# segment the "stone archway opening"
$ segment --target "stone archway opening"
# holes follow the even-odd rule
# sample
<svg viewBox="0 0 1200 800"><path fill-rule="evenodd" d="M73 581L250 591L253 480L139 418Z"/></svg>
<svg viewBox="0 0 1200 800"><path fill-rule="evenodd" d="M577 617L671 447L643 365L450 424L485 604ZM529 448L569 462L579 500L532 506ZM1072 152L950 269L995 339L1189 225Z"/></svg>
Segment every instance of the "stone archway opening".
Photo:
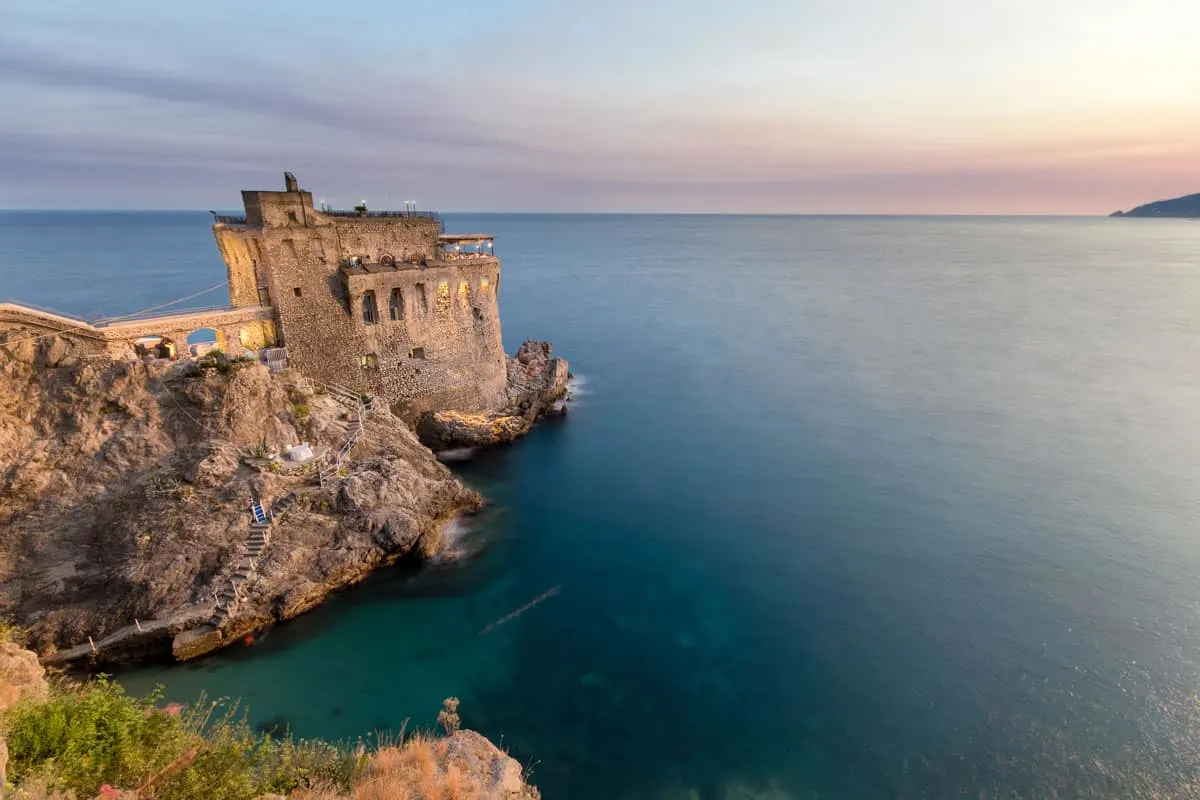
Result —
<svg viewBox="0 0 1200 800"><path fill-rule="evenodd" d="M188 347L188 353L194 357L200 357L217 350L226 352L226 345L223 332L213 328L200 328L189 333L186 338Z"/></svg>
<svg viewBox="0 0 1200 800"><path fill-rule="evenodd" d="M178 357L177 346L175 341L169 337L157 334L149 334L138 338L133 342L134 350L138 357L144 360L154 360L161 359L174 360Z"/></svg>

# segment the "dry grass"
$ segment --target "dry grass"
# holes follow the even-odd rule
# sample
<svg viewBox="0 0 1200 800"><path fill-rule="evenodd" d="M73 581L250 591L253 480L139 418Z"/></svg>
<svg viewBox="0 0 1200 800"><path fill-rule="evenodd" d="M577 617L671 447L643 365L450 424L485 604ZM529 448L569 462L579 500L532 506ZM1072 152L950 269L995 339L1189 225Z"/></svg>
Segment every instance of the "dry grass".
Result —
<svg viewBox="0 0 1200 800"><path fill-rule="evenodd" d="M360 778L356 781L353 796L354 800L476 800L478 793L475 786L452 765L443 770L438 762L444 757L446 744L418 734L402 745L383 747L373 757Z"/></svg>

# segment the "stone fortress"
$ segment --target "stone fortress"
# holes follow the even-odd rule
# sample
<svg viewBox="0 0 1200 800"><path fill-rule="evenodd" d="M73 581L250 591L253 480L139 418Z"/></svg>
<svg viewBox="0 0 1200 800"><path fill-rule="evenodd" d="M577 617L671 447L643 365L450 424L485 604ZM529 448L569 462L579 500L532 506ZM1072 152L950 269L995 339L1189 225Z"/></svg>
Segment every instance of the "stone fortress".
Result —
<svg viewBox="0 0 1200 800"><path fill-rule="evenodd" d="M339 384L370 395L383 397L405 417L436 409L482 412L498 410L506 401L506 370L497 300L501 268L490 235L446 235L436 213L416 211L368 211L364 205L347 212L314 207L311 192L301 189L292 173L286 173L283 191L242 191L245 217L216 217L213 230L228 272L230 298L233 308L266 307L273 309L275 343L286 348L287 364L315 380Z"/></svg>
<svg viewBox="0 0 1200 800"><path fill-rule="evenodd" d="M393 411L411 423L438 411L473 415L480 431L490 417L518 415L527 424L566 394L567 364L550 356L549 343L527 342L512 360L503 351L497 298L501 267L489 234L446 234L438 214L428 211L370 211L363 204L348 212L314 207L312 193L303 189L289 171L281 191L243 190L244 217L214 215L213 232L227 271L230 305L218 308L113 318L97 323L16 303L0 303L0 327L67 336L96 353L115 357L145 351L145 341L166 342L154 352L174 358L180 344L202 329L215 332L216 347L232 357L256 351L274 371L287 367L318 383L331 384L384 400ZM432 436L445 445L455 436Z"/></svg>

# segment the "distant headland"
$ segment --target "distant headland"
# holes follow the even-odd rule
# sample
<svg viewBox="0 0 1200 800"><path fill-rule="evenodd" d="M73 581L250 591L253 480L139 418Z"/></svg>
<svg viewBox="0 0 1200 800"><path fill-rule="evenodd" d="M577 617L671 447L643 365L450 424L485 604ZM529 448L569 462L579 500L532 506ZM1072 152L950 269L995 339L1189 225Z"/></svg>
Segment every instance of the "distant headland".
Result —
<svg viewBox="0 0 1200 800"><path fill-rule="evenodd" d="M1156 201L1136 207L1128 211L1117 211L1109 216L1113 217L1164 217L1187 218L1200 218L1200 192L1171 199Z"/></svg>

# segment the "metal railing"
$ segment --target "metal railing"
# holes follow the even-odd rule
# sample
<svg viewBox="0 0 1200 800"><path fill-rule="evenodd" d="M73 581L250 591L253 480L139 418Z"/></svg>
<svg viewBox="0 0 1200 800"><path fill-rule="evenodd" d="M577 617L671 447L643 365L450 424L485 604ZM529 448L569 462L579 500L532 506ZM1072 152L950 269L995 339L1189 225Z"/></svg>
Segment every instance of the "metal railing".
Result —
<svg viewBox="0 0 1200 800"><path fill-rule="evenodd" d="M222 224L234 224L243 225L247 224L247 217L243 215L242 216L226 215L214 215L214 222Z"/></svg>
<svg viewBox="0 0 1200 800"><path fill-rule="evenodd" d="M264 352L265 361L269 371L273 373L288 368L288 354L286 348L267 348Z"/></svg>
<svg viewBox="0 0 1200 800"><path fill-rule="evenodd" d="M365 419L373 409L373 398L364 402L362 396L356 392L336 384L324 384L325 390L345 404L352 404L352 410L355 415L348 438L335 457L334 462L318 472L318 479L321 486L332 485L342 478L343 469L351 451L365 435Z"/></svg>
<svg viewBox="0 0 1200 800"><path fill-rule="evenodd" d="M418 210L396 211L343 210L325 209L318 209L322 214L335 217L359 217L382 218L412 218L440 220L438 212Z"/></svg>
<svg viewBox="0 0 1200 800"><path fill-rule="evenodd" d="M97 327L107 327L117 324L139 322L148 320L218 312L236 311L241 308L226 304L210 306L175 309L164 309L110 317L101 317L91 324Z"/></svg>

